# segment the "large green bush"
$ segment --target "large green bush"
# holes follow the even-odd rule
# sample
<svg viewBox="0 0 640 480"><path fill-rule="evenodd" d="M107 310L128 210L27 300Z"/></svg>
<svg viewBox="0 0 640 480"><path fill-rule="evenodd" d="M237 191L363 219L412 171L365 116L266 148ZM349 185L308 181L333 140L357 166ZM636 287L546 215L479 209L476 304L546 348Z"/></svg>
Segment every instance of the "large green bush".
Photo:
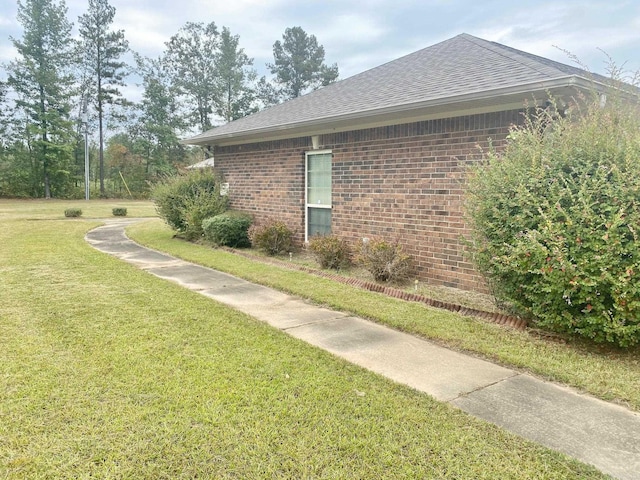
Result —
<svg viewBox="0 0 640 480"><path fill-rule="evenodd" d="M158 214L172 228L185 236L188 240L193 240L202 236L202 221L206 218L213 217L226 211L229 197L220 195L221 176L211 169L195 169L186 173L167 177L154 186L151 193L151 197L155 203Z"/></svg>
<svg viewBox="0 0 640 480"><path fill-rule="evenodd" d="M229 211L213 217L205 219L202 223L203 230L205 238L215 244L221 246L226 246L235 248L248 247L251 245L248 235L248 230L254 220L250 214L239 212Z"/></svg>
<svg viewBox="0 0 640 480"><path fill-rule="evenodd" d="M640 341L640 173L640 119L636 102L631 99L608 101L605 108L595 94L592 98L582 98L564 115L558 115L556 108L538 109L522 127L512 128L505 150L501 153L489 152L487 163L476 169L471 176L468 190L467 207L473 231L471 242L477 266L486 276L498 299L511 305L516 311L533 319L537 325L556 331L573 333L601 342L630 346Z"/></svg>

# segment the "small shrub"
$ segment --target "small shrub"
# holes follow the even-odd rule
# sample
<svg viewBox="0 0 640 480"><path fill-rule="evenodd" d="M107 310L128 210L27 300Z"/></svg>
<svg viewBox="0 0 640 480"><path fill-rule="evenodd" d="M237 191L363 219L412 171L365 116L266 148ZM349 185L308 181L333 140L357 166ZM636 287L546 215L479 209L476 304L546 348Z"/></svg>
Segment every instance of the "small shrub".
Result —
<svg viewBox="0 0 640 480"><path fill-rule="evenodd" d="M112 211L113 216L120 216L122 217L127 216L127 208L121 207L115 207L117 208L113 208Z"/></svg>
<svg viewBox="0 0 640 480"><path fill-rule="evenodd" d="M324 236L314 236L309 241L309 248L320 265L324 269L333 269L338 270L348 268L352 262L352 250L350 246L345 240L333 235L328 235Z"/></svg>
<svg viewBox="0 0 640 480"><path fill-rule="evenodd" d="M358 257L358 263L364 267L373 277L376 281L395 282L406 280L411 274L413 270L413 262L410 256L404 253L402 247L396 242L392 243L382 239L371 239L362 243Z"/></svg>
<svg viewBox="0 0 640 480"><path fill-rule="evenodd" d="M287 224L282 221L274 219L268 219L262 223L252 225L247 232L252 245L270 255L274 255L283 254L295 250L294 237L294 232Z"/></svg>
<svg viewBox="0 0 640 480"><path fill-rule="evenodd" d="M202 236L202 221L206 218L213 217L226 211L229 197L220 195L221 176L211 169L195 169L187 173L168 177L154 186L150 197L155 201L157 212L171 228L184 235L188 240L193 240Z"/></svg>
<svg viewBox="0 0 640 480"><path fill-rule="evenodd" d="M202 226L205 238L216 245L237 248L247 247L251 245L248 235L248 230L253 221L252 216L246 213L230 211L206 219L202 222Z"/></svg>
<svg viewBox="0 0 640 480"><path fill-rule="evenodd" d="M80 217L82 214L82 210L78 208L69 208L64 211L65 217Z"/></svg>

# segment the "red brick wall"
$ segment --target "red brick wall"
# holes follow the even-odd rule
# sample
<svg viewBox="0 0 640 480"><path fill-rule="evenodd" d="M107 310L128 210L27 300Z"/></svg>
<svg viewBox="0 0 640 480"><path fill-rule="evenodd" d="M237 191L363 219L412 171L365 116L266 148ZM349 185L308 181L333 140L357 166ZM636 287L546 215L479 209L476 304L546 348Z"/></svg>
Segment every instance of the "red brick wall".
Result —
<svg viewBox="0 0 640 480"><path fill-rule="evenodd" d="M332 231L356 242L365 237L381 236L391 240L398 240L415 260L419 276L430 283L472 290L485 290L484 283L465 256L462 237L468 233L463 217L464 174L466 167L481 158L479 147L487 148L489 138L498 146L504 141L510 125L521 121L521 112L511 111L421 122L325 135L320 138L321 148L333 150ZM274 216L287 220L298 232L301 240L304 234L304 153L311 149L311 139L307 138L216 148L215 164L224 174L230 185L230 198L233 208L253 212L257 217Z"/></svg>
<svg viewBox="0 0 640 480"><path fill-rule="evenodd" d="M305 152L310 149L310 138L295 139L275 142L265 142L246 145L218 148L214 151L215 167L224 174L225 181L229 183L229 196L231 208L255 214L256 219L272 217L286 221L297 233L300 241L304 241L304 210Z"/></svg>

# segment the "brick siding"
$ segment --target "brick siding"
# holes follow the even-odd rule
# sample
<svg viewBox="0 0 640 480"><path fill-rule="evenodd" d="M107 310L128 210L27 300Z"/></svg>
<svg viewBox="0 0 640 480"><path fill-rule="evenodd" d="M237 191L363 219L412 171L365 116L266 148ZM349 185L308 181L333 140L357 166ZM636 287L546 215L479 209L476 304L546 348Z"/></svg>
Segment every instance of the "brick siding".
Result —
<svg viewBox="0 0 640 480"><path fill-rule="evenodd" d="M376 236L399 241L415 261L418 276L432 284L486 292L484 283L467 258L463 238L468 232L463 216L464 179L466 167L482 158L480 148L487 149L490 138L498 149L503 143L510 126L523 120L520 111L510 111L419 122L325 135L320 136L320 148L333 150L332 232L356 242ZM304 138L215 148L215 167L223 172L230 185L230 199L232 208L253 213L258 219L270 216L283 219L297 230L300 241L304 235L304 154L311 149L311 138Z"/></svg>

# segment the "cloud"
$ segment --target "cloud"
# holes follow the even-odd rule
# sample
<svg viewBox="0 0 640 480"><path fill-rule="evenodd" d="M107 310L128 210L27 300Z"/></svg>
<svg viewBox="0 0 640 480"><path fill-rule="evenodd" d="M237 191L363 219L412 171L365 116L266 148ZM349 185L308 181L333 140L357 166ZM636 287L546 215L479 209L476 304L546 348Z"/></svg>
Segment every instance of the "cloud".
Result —
<svg viewBox="0 0 640 480"><path fill-rule="evenodd" d="M5 11L0 11L0 64L6 63L15 59L17 52L9 38L12 37L19 39L21 36L22 31L20 26L17 21L17 5L11 5L1 9ZM0 79L6 77L4 69L0 69Z"/></svg>
<svg viewBox="0 0 640 480"><path fill-rule="evenodd" d="M129 42L131 49L145 56L153 57L157 57L160 51L164 50L164 44L174 33L172 23L167 16L160 13L146 10L142 10L138 7L127 6L118 10L114 22L113 28L117 30L122 29L125 33L125 37Z"/></svg>
<svg viewBox="0 0 640 480"><path fill-rule="evenodd" d="M362 71L361 65L370 65L372 59L379 56L371 47L382 42L388 31L377 19L366 15L358 15L354 13L344 13L334 18L332 22L317 32L308 32L316 35L320 44L324 45L327 63L334 63L341 57L349 60L341 62L339 66L346 74L341 74L342 77L349 76Z"/></svg>
<svg viewBox="0 0 640 480"><path fill-rule="evenodd" d="M187 21L206 22L214 21L219 27L228 26L233 34L240 36L240 45L250 57L255 59L254 66L261 75L268 73L264 63L273 61L272 46L282 35L287 27L300 26L309 34L314 34L325 48L327 62L338 64L342 79L464 32L566 63L572 62L557 46L573 53L596 71L602 72L606 58L597 48L605 50L619 63L629 60L629 68L640 69L640 58L636 47L640 41L640 3L636 0L563 0L521 0L514 2L499 0L395 0L331 0L303 2L297 0L222 0L211 2L199 0L108 0L117 9L114 27L123 29L132 49L146 56L157 57L165 48L165 44ZM21 28L16 19L17 2L10 0L0 4L0 62L16 57L8 39L9 34L20 38ZM77 24L77 17L87 11L87 0L67 0L69 20Z"/></svg>
<svg viewBox="0 0 640 480"><path fill-rule="evenodd" d="M10 27L15 25L16 23L15 19L11 18L7 15L0 15L0 25L3 29L2 33L4 34L4 28Z"/></svg>
<svg viewBox="0 0 640 480"><path fill-rule="evenodd" d="M324 43L335 45L351 45L360 47L369 45L373 42L377 42L385 36L388 32L388 27L383 26L378 19L367 15L360 15L350 12L336 16L329 25L322 29L322 39Z"/></svg>
<svg viewBox="0 0 640 480"><path fill-rule="evenodd" d="M4 44L0 46L0 63L4 64L15 60L18 54L17 50L13 46L12 44ZM2 71L3 76L0 76L0 78L4 78L4 74L6 74L5 69L1 68L0 71Z"/></svg>
<svg viewBox="0 0 640 480"><path fill-rule="evenodd" d="M537 14L538 22L532 22L531 14L528 10L506 11L496 20L495 24L476 30L478 36L564 63L573 64L572 60L566 52L576 56L580 61L594 71L603 74L606 57L601 50L612 53L616 50L623 50L637 44L640 40L640 4L626 2L598 1L594 2L541 3ZM624 62L630 58L613 58L617 62ZM637 53L634 61L638 62Z"/></svg>

